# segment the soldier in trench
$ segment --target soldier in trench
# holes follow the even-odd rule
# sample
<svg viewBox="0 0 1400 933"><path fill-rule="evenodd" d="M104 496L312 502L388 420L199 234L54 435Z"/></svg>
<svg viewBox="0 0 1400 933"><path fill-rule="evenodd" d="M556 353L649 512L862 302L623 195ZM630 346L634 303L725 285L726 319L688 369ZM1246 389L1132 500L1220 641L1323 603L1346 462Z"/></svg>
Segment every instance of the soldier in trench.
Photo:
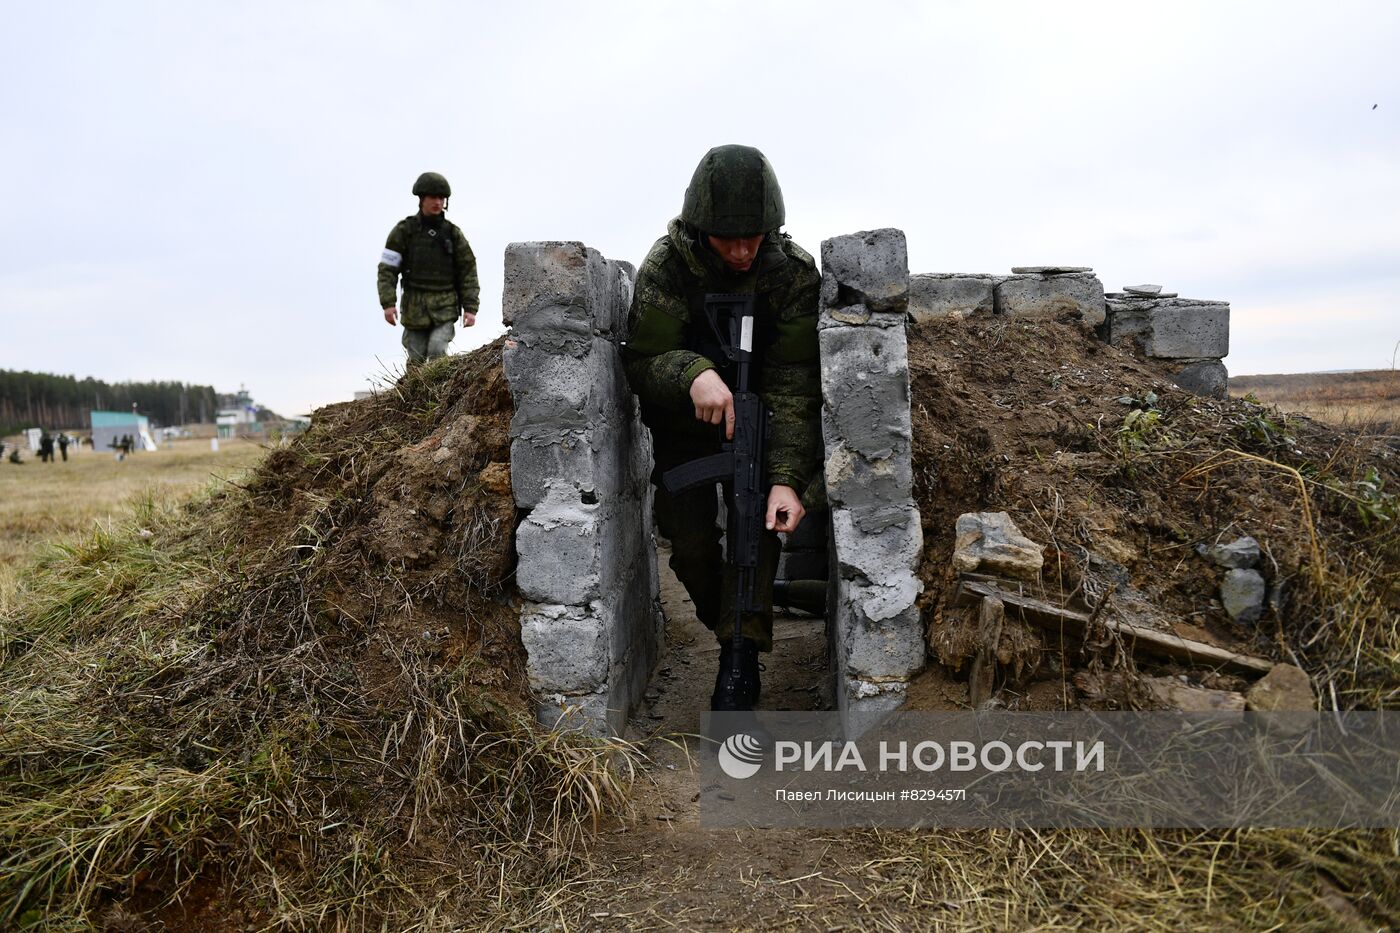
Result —
<svg viewBox="0 0 1400 933"><path fill-rule="evenodd" d="M817 321L820 276L813 258L780 230L786 219L783 199L773 167L758 149L731 144L709 150L696 169L684 197L682 209L650 251L637 275L624 358L628 378L655 443L655 512L659 531L673 543L670 565L691 598L699 620L714 632L721 646L720 675L732 668L735 580L722 555L715 489L709 485L670 495L659 480L667 469L719 451L722 441L734 431L734 365L727 362L703 313L705 296L713 292L754 294L753 380L771 418L764 468L769 491L756 585L761 611L742 616L737 678L718 675L711 705L714 710L753 710L761 693L759 653L772 651L772 592L780 548L777 533L794 531L806 513L798 492L806 489L820 467L821 447L818 417L821 405Z"/></svg>

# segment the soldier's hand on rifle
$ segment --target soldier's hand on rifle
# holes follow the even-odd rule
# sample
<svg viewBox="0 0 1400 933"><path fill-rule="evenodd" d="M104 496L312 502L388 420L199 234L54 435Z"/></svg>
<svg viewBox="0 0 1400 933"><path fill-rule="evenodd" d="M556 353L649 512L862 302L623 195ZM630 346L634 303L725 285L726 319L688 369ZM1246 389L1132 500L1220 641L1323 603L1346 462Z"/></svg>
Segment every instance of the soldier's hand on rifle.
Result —
<svg viewBox="0 0 1400 933"><path fill-rule="evenodd" d="M463 311L462 319L464 328L474 326L476 319L476 313L473 312Z"/></svg>
<svg viewBox="0 0 1400 933"><path fill-rule="evenodd" d="M795 490L788 485L774 485L769 492L765 526L768 530L783 533L790 533L795 530L805 515L805 511Z"/></svg>
<svg viewBox="0 0 1400 933"><path fill-rule="evenodd" d="M394 326L397 324L397 306L390 306L383 309L384 318L389 325Z"/></svg>
<svg viewBox="0 0 1400 933"><path fill-rule="evenodd" d="M693 380L689 392L695 407L696 419L714 425L724 424L726 440L733 440L735 417L733 397L730 389L715 370L704 370Z"/></svg>

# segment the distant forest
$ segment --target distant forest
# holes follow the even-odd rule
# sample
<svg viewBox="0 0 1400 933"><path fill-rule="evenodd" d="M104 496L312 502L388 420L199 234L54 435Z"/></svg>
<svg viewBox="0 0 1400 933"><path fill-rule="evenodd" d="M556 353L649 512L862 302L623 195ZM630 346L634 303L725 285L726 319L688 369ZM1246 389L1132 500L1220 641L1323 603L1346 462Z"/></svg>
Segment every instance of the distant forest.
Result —
<svg viewBox="0 0 1400 933"><path fill-rule="evenodd" d="M131 411L134 402L137 413L147 416L153 425L174 425L196 422L214 422L219 404L219 396L211 386L188 385L177 382L139 382L110 384L99 380L24 371L0 370L0 437L33 427L59 430L88 428L90 410Z"/></svg>

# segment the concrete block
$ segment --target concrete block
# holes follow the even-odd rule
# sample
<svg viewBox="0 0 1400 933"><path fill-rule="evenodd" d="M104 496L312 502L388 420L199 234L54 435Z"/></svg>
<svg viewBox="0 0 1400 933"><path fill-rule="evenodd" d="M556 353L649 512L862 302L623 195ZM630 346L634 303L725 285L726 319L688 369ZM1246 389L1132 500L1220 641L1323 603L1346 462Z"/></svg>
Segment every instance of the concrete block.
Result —
<svg viewBox="0 0 1400 933"><path fill-rule="evenodd" d="M1105 321L1106 309L1103 286L1099 279L1090 272L1059 275L1014 275L997 282L994 291L995 313L1037 318L1057 318L1065 314L1073 314L1089 325L1096 326Z"/></svg>
<svg viewBox="0 0 1400 933"><path fill-rule="evenodd" d="M508 346L503 353L505 373L511 388L515 408L511 424L512 433L517 435L528 427L540 425L552 428L585 429L591 424L590 414L598 408L593 398L595 371L583 358L545 350L517 342L512 346Z"/></svg>
<svg viewBox="0 0 1400 933"><path fill-rule="evenodd" d="M626 710L610 704L609 694L603 691L579 695L569 695L557 693L536 693L538 721L548 729L577 732L600 737L620 734L625 726Z"/></svg>
<svg viewBox="0 0 1400 933"><path fill-rule="evenodd" d="M1158 300L1116 300L1109 303L1110 311L1109 337L1114 344L1126 337L1134 339L1148 356L1166 359L1198 360L1219 359L1229 355L1229 307L1228 303L1182 299Z"/></svg>
<svg viewBox="0 0 1400 933"><path fill-rule="evenodd" d="M823 432L828 452L824 468L828 500L835 506L849 507L907 498L912 487L910 397L904 328L872 328L860 326L833 326L821 331L823 410Z"/></svg>
<svg viewBox="0 0 1400 933"><path fill-rule="evenodd" d="M858 515L847 509L833 511L833 539L835 546L835 563L842 577L848 579L862 579L876 585L893 585L907 578L918 584L914 572L917 568L922 551L922 532L919 511L911 501L891 503L882 510L892 516L899 516L876 532L868 533L861 529ZM877 621L877 616L867 616Z"/></svg>
<svg viewBox="0 0 1400 933"><path fill-rule="evenodd" d="M590 273L596 277L591 284L594 311L593 316L593 325L597 334L609 338L622 336L631 302L635 270L630 263L611 260L605 260L596 266L590 266Z"/></svg>
<svg viewBox="0 0 1400 933"><path fill-rule="evenodd" d="M577 498L577 490L562 483L548 487L545 499L521 524L517 532L517 585L525 598L542 603L582 606L599 597L604 570L601 560L600 526L606 521L608 508L597 504L585 504Z"/></svg>
<svg viewBox="0 0 1400 933"><path fill-rule="evenodd" d="M521 638L528 655L527 668L532 688L537 691L567 693L591 692L600 688L607 677L610 657L605 622L590 609L572 606L528 604L521 611Z"/></svg>
<svg viewBox="0 0 1400 933"><path fill-rule="evenodd" d="M1173 380L1181 388L1198 395L1211 398L1222 399L1226 398L1228 393L1228 370L1220 360L1203 360L1188 364L1175 373Z"/></svg>
<svg viewBox="0 0 1400 933"><path fill-rule="evenodd" d="M887 682L870 682L857 679L848 679L837 692L837 700L844 736L848 740L855 740L869 731L878 727L904 705L907 693L907 684L899 681Z"/></svg>
<svg viewBox="0 0 1400 933"><path fill-rule="evenodd" d="M589 299L595 270L604 263L599 253L576 241L510 242L505 250L502 315L504 323L514 330L536 330L539 326L538 315L545 313L552 303L574 310L572 316L586 323L588 332L593 331Z"/></svg>
<svg viewBox="0 0 1400 933"><path fill-rule="evenodd" d="M995 308L994 295L995 287L1001 277L989 275L937 274L914 274L910 279L908 311L916 323L947 316L960 318L975 314L992 314Z"/></svg>
<svg viewBox="0 0 1400 933"><path fill-rule="evenodd" d="M908 596L908 602L898 615L876 622L865 619L862 609L869 604L886 601L888 595L871 592L887 588L851 584L846 590L850 604L859 611L852 613L838 611L837 618L843 629L839 636L842 643L842 660L846 676L866 680L906 680L922 669L925 661L926 643L917 607L912 604L918 592L899 593L896 599L902 603Z"/></svg>
<svg viewBox="0 0 1400 933"><path fill-rule="evenodd" d="M867 312L904 312L908 302L909 278L906 240L902 231L891 227L836 237L823 241L821 250L822 278L821 306L827 309L838 309L861 305Z"/></svg>

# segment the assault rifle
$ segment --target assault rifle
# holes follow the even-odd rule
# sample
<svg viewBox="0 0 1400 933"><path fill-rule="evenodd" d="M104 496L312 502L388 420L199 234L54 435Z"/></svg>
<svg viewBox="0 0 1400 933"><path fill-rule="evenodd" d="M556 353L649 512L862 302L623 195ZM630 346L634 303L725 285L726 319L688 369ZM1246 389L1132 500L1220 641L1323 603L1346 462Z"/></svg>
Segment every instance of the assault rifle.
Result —
<svg viewBox="0 0 1400 933"><path fill-rule="evenodd" d="M733 439L722 443L721 452L680 465L663 473L662 483L671 494L702 485L723 482L730 486L732 505L726 524L726 560L736 568L736 584L730 670L721 672L722 677L740 678L739 664L742 615L765 610L756 599L756 579L767 501L763 475L769 416L758 394L749 390L754 324L754 295L746 294L713 293L705 295L704 314L727 361L733 364L737 373L732 388L735 421Z"/></svg>

